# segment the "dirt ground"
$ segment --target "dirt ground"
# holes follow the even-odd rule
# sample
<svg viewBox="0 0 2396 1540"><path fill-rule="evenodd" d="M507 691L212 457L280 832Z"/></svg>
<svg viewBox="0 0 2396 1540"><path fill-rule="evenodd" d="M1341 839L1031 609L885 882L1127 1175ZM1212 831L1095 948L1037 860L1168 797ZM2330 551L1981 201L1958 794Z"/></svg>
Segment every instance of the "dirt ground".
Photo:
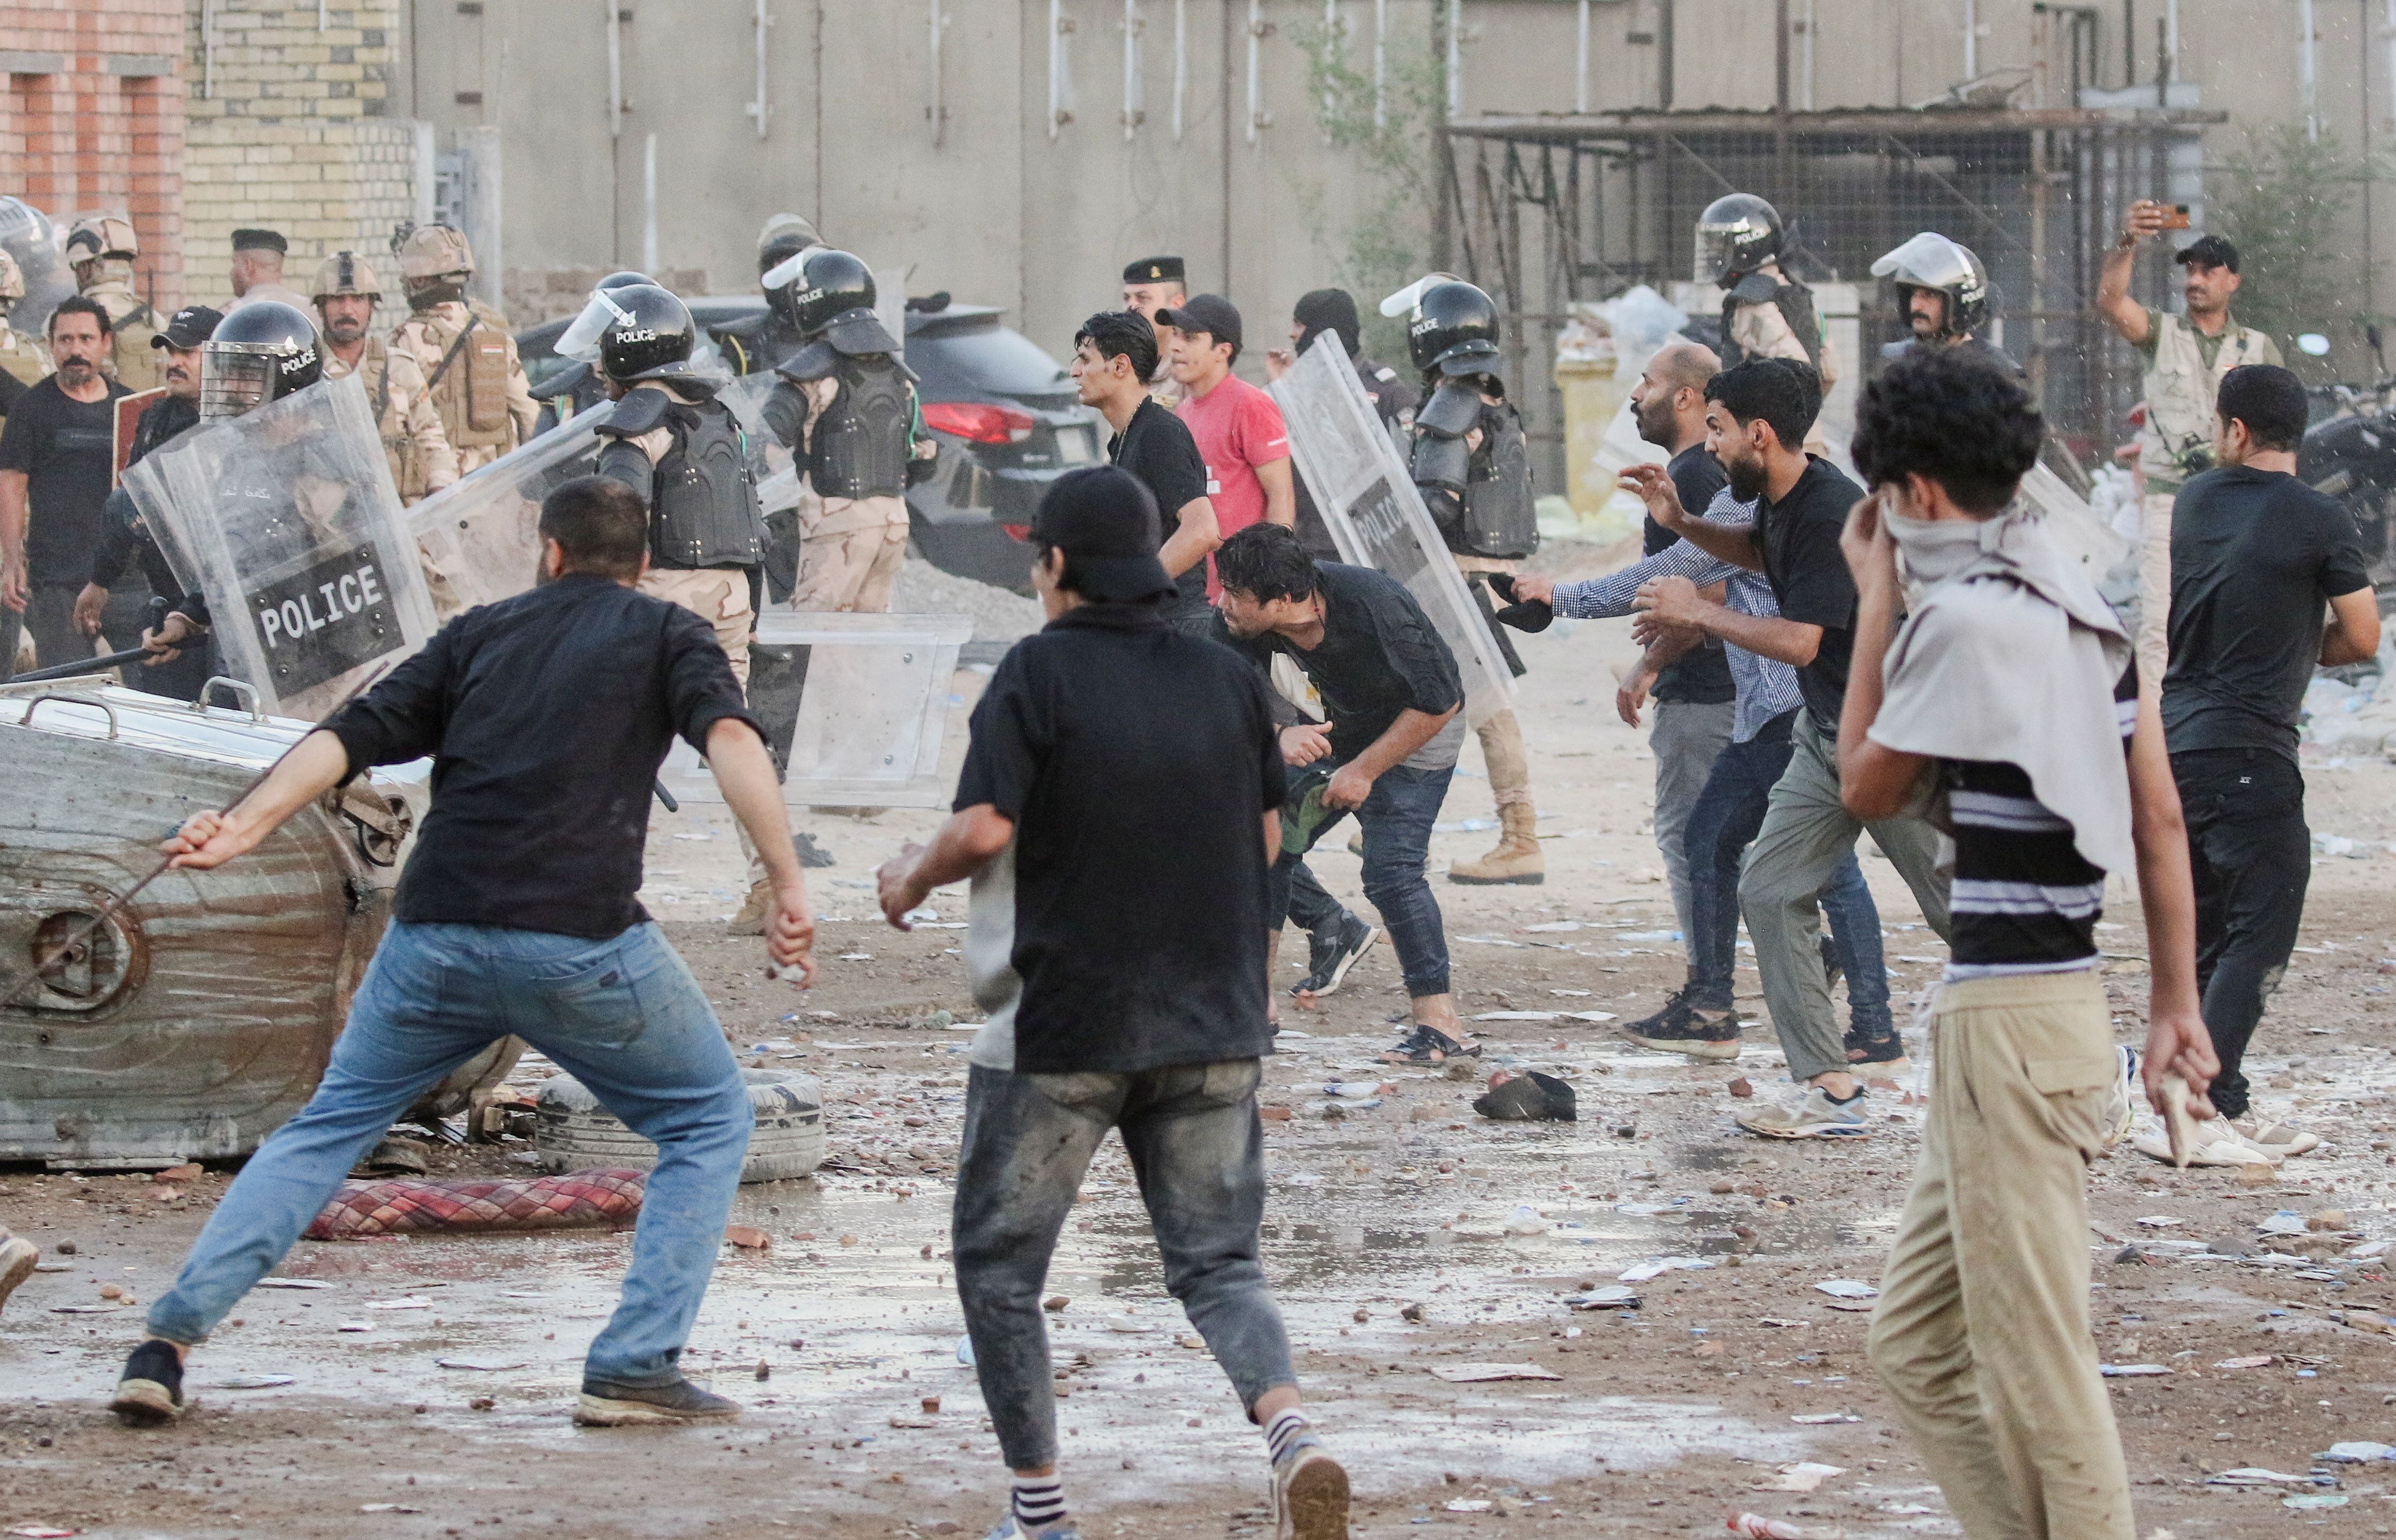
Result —
<svg viewBox="0 0 2396 1540"><path fill-rule="evenodd" d="M1322 1431L1355 1475L1358 1534L1501 1529L1601 1537L1712 1533L1750 1509L1822 1537L1958 1533L1861 1356L1867 1315L1817 1285L1876 1279L1919 1139L1919 1106L1876 1094L1872 1138L1837 1146L1765 1144L1732 1127L1734 1076L1776 1095L1784 1073L1764 1024L1732 1068L1640 1053L1577 1012L1645 1013L1683 973L1649 816L1645 738L1615 720L1612 668L1631 652L1620 624L1564 624L1527 640L1522 696L1551 867L1544 887L1438 888L1465 1011L1567 1014L1481 1022L1494 1061L1549 1069L1578 1086L1577 1124L1491 1124L1468 1109L1477 1083L1373 1063L1404 997L1386 949L1318 1011L1294 1011L1270 1076L1268 1260ZM42 1245L47 1265L0 1316L0 1533L371 1540L492 1533L603 1537L800 1532L979 1535L999 1513L1005 1483L960 1340L944 1233L972 1011L950 928L895 934L872 916L871 867L938 819L927 809L812 821L839 864L816 874L827 971L808 996L762 978L757 943L723 938L739 858L721 808L658 818L646 896L746 1051L821 1079L832 1162L813 1179L744 1188L737 1218L773 1236L767 1252L726 1249L690 1350L692 1367L749 1407L739 1425L709 1431L579 1431L568 1423L581 1348L612 1302L627 1239L600 1233L300 1245L278 1274L330 1287L257 1292L192 1363L198 1410L171 1430L127 1432L103 1408L140 1308L88 1315L109 1282L146 1302L166 1285L229 1174L178 1186L135 1177L0 1173L0 1218ZM2313 830L2355 841L2356 856L2318 861L2303 942L2251 1061L2267 1104L2333 1141L2261 1188L2219 1172L2169 1173L2124 1148L2093 1174L2094 1320L2103 1361L2169 1372L2111 1380L2145 1535L2261 1538L2391 1532L2396 1469L2315 1462L2335 1441L2396 1440L2396 1290L2372 1243L2396 1240L2396 1160L2380 1116L2396 1067L2388 988L2396 970L2396 765L2314 757L2307 764ZM1068 1495L1090 1536L1239 1536L1263 1530L1262 1447L1163 1286L1126 1164L1111 1142L1094 1169L1051 1274ZM1943 953L1885 861L1868 857L1901 1003L1934 978ZM2117 891L2103 933L2123 1039L2142 1034L2144 942L2134 902ZM1637 1283L1640 1309L1575 1312L1564 1300L1664 1256L1706 1262ZM1444 814L1451 825L1491 816L1473 749ZM441 1155L443 1171L520 1172L514 1143ZM1487 847L1486 830L1452 829L1434 839L1434 869ZM1316 869L1357 904L1357 862L1333 841ZM1841 1467L1812 1492L1768 1491L1797 1460ZM1451 1382L1473 1364L1529 1365L1541 1378ZM2299 1237L2266 1237L2264 1220L2332 1212ZM2208 1485L2213 1474L2256 1467L2291 1481ZM1364 1080L1387 1088L1359 1102L1325 1095L1325 1084ZM961 671L953 741L980 676ZM958 893L934 898L943 927L964 919Z"/></svg>

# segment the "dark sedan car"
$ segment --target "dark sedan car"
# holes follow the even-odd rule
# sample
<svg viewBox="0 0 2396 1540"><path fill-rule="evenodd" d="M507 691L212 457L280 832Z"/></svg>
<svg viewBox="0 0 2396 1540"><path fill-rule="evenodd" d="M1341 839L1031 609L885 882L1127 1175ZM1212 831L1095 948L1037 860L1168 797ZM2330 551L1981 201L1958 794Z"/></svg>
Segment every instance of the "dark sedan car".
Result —
<svg viewBox="0 0 2396 1540"><path fill-rule="evenodd" d="M938 309L910 309L906 317L906 362L918 378L925 424L943 444L936 474L906 492L913 542L923 556L943 571L1029 593L1027 529L1045 486L1064 471L1102 458L1105 426L1096 410L1081 405L1069 376L1051 355L1001 321L1001 309L946 303ZM569 365L552 351L567 322L559 320L526 328L516 336L525 368L535 384ZM752 324L765 308L762 298L701 298L689 302L695 320L712 334Z"/></svg>

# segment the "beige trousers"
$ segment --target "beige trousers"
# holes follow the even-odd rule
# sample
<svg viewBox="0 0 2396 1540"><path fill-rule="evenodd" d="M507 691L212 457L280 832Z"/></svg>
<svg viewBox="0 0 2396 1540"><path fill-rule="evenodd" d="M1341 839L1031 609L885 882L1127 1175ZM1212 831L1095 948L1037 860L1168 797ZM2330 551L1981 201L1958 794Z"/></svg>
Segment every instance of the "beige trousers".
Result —
<svg viewBox="0 0 2396 1540"><path fill-rule="evenodd" d="M1966 981L1944 987L1933 1026L1933 1092L1919 1165L1884 1272L1867 1351L1956 1518L1970 1540L2135 1540L2123 1454L2090 1332L2086 1167L2102 1148L2105 1109L2116 1071L2107 1001L2094 970Z"/></svg>
<svg viewBox="0 0 2396 1540"><path fill-rule="evenodd" d="M791 601L796 608L808 611L885 613L891 608L893 584L902 564L910 531L903 523L835 533L811 535L803 539L798 580Z"/></svg>
<svg viewBox="0 0 2396 1540"><path fill-rule="evenodd" d="M2167 630L2172 591L2171 542L2172 513L2176 492L2146 492L2141 496L2140 620L2135 643L2142 690L2157 691L2167 663L2168 637Z"/></svg>
<svg viewBox="0 0 2396 1540"><path fill-rule="evenodd" d="M1476 731L1482 747L1494 803L1500 810L1511 804L1530 804L1533 801L1526 749L1516 713L1511 709L1488 717Z"/></svg>
<svg viewBox="0 0 2396 1540"><path fill-rule="evenodd" d="M672 569L650 567L637 584L640 591L689 609L710 622L731 664L734 674L745 691L749 672L751 634L753 619L747 573L735 569Z"/></svg>

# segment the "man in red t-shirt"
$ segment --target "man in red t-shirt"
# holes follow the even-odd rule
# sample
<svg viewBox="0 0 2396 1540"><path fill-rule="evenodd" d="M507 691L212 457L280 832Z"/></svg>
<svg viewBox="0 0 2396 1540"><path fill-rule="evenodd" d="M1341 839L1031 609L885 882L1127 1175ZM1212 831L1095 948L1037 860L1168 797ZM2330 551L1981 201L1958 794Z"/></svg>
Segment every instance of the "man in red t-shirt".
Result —
<svg viewBox="0 0 2396 1540"><path fill-rule="evenodd" d="M1279 407L1264 391L1230 374L1241 346L1241 318L1235 307L1219 296L1205 294L1158 313L1160 323L1177 329L1170 353L1172 376L1188 392L1176 413L1189 429L1208 469L1207 495L1223 538L1261 521L1294 527L1297 515L1288 433ZM1209 557L1208 593L1211 600L1221 592Z"/></svg>

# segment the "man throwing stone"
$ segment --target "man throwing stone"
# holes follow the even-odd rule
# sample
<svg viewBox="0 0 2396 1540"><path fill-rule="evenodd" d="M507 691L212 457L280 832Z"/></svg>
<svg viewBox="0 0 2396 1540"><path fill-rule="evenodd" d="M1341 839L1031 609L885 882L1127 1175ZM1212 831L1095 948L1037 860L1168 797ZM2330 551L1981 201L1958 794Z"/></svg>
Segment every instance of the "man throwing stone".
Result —
<svg viewBox="0 0 2396 1540"><path fill-rule="evenodd" d="M432 806L398 887L395 909L317 1090L304 1109L268 1138L225 1194L126 1364L111 1407L131 1425L170 1422L188 1407L181 1385L185 1357L290 1248L358 1159L424 1090L501 1036L515 1032L579 1079L661 1155L648 1180L620 1305L589 1350L576 1421L600 1426L728 1421L738 1405L685 1380L676 1363L705 1293L754 1122L744 1082L707 998L636 899L652 782L672 737L699 748L772 873L777 904L766 936L771 959L812 979L813 924L770 756L707 620L634 590L648 551L647 512L638 494L610 480L583 476L552 491L541 508L539 587L456 618L376 687L300 742L254 791L229 812L198 814L165 847L179 867L206 871L259 847L290 816L368 766L435 756Z"/></svg>

